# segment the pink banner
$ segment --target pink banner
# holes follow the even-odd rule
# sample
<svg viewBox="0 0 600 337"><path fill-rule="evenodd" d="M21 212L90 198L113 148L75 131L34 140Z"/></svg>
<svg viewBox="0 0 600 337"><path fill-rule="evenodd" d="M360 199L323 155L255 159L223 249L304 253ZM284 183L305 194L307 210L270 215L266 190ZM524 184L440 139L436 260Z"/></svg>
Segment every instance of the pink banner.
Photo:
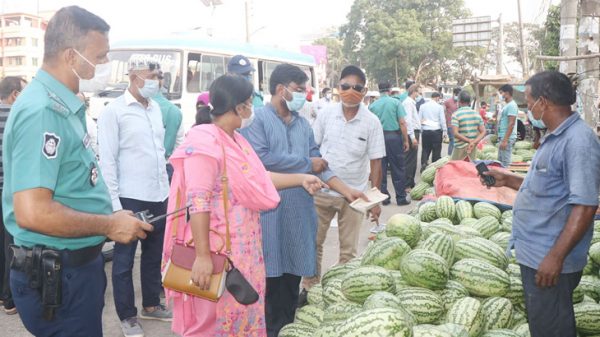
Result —
<svg viewBox="0 0 600 337"><path fill-rule="evenodd" d="M323 45L310 45L306 46L301 46L300 48L302 53L310 55L314 57L315 61L318 65L325 64L327 63L327 47Z"/></svg>

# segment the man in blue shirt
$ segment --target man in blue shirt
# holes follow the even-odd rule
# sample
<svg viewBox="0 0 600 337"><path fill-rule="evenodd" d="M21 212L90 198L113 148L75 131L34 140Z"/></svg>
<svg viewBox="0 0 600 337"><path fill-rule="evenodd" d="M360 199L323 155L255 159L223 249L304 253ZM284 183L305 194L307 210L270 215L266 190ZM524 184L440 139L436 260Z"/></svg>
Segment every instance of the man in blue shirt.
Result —
<svg viewBox="0 0 600 337"><path fill-rule="evenodd" d="M307 76L299 67L288 64L281 64L276 67L271 75L269 85L272 96L271 101L263 108L256 109L253 123L240 131L251 144L268 171L283 173L309 173L320 174L322 179L332 189L340 193L350 202L360 197L366 198L363 193L349 187L338 178L328 168L328 163L322 159L309 122L297 113L305 101ZM283 326L293 322L298 299L299 287L302 276L313 277L316 273L316 253L317 217L313 197L302 188L290 188L279 191L281 201L277 208L261 213L260 219L263 232L263 251L267 275L265 305L267 331L268 337L276 337Z"/></svg>
<svg viewBox="0 0 600 337"><path fill-rule="evenodd" d="M255 69L252 64L248 58L242 55L234 55L228 63L227 68L228 73L232 74L236 74L248 79L248 81L254 84L254 79L253 75L255 71ZM258 91L254 90L252 103L254 108L258 108L264 106L262 94Z"/></svg>
<svg viewBox="0 0 600 337"><path fill-rule="evenodd" d="M516 121L518 114L518 107L513 98L513 87L507 83L499 89L499 92L506 104L498 117L498 143L499 141L498 159L502 164L503 166L507 167L511 164L512 150L517 138L517 130Z"/></svg>
<svg viewBox="0 0 600 337"><path fill-rule="evenodd" d="M515 248L517 261L520 265L531 337L576 337L572 297L573 291L579 282L586 262L592 236L594 215L597 209L600 183L600 142L592 129L570 107L575 101L575 91L566 75L549 71L536 74L527 81L525 95L528 107L535 119L544 123L548 129L534 158L529 172L525 178L517 175L494 170L487 173L496 179L495 187L505 186L519 190L514 206L513 228L509 249Z"/></svg>

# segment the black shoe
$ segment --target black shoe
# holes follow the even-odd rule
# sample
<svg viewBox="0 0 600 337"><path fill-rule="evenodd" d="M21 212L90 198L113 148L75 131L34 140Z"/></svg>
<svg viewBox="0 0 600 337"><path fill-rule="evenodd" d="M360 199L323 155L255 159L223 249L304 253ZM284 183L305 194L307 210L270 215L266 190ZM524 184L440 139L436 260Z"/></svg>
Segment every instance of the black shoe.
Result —
<svg viewBox="0 0 600 337"><path fill-rule="evenodd" d="M297 309L298 308L300 308L308 304L307 296L308 292L307 290L303 288L298 297Z"/></svg>
<svg viewBox="0 0 600 337"><path fill-rule="evenodd" d="M387 199L383 201L382 200L382 205L386 206L391 204L390 198Z"/></svg>
<svg viewBox="0 0 600 337"><path fill-rule="evenodd" d="M406 197L401 199L397 199L397 205L399 206L410 205L411 203L411 201L406 198Z"/></svg>

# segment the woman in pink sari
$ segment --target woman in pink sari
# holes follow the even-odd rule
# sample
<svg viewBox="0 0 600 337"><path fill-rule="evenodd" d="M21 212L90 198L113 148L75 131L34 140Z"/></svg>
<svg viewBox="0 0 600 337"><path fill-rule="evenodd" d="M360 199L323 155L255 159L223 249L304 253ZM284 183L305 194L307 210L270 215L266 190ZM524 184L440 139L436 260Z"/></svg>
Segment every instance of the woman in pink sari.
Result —
<svg viewBox="0 0 600 337"><path fill-rule="evenodd" d="M168 219L165 238L163 262L168 261L175 240L187 241L192 238L196 249L196 257L192 270L192 282L203 289L208 286L213 267L209 252L219 250L223 239L212 231L225 235L225 217L222 196L221 176L226 162L229 185L229 217L232 248L231 260L259 294L259 301L249 306L240 304L226 291L217 303L167 290L166 296L173 301L173 331L183 336L198 336L223 337L227 336L260 337L266 336L264 313L265 271L262 253L262 240L259 211L275 208L280 201L276 188L280 189L295 186L303 186L312 194L322 187L321 181L314 176L301 174L279 174L267 172L250 145L236 130L252 117L252 85L240 76L226 75L215 80L210 88L211 106L207 107L213 117L213 124L195 126L188 133L186 140L172 155L170 161L174 168L174 172L169 199L169 213L178 207L177 200L186 200L189 206L190 222L181 221L175 238L168 233L173 234L173 219Z"/></svg>

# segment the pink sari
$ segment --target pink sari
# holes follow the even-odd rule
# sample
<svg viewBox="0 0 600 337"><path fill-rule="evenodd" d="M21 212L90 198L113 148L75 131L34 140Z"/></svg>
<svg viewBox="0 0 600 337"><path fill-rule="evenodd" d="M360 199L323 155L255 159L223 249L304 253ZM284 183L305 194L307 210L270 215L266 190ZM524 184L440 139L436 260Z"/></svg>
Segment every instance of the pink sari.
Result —
<svg viewBox="0 0 600 337"><path fill-rule="evenodd" d="M262 255L262 237L258 211L275 208L279 202L279 196L271 181L268 173L248 142L238 132L232 138L216 125L201 125L191 129L182 145L175 150L170 160L174 170L169 199L168 211L173 211L177 208L176 201L181 200L191 204L190 213L210 212L210 228L225 235L225 216L223 207L221 179L223 164L223 145L225 150L230 192L229 197L230 208L228 214L230 225L232 248L231 259L260 295L259 302L249 306L241 305L226 291L219 301L215 303L165 289L168 300L173 300L173 331L183 336L251 336L261 337L266 336L264 313L265 276L264 261ZM166 224L163 258L163 266L170 257L174 240L187 241L192 238L191 229L188 223L180 220L177 236L173 238L173 230L176 217L169 217ZM210 237L211 250L216 251L222 242L220 237L211 232Z"/></svg>

